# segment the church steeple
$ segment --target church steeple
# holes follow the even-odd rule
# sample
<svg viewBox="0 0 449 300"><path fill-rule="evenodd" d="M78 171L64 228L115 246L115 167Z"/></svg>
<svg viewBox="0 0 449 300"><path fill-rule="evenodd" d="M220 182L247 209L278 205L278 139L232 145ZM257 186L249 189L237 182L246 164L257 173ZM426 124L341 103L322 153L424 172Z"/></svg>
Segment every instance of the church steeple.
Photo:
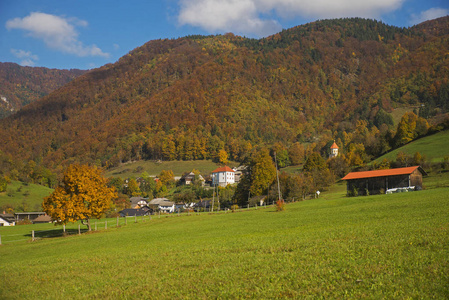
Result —
<svg viewBox="0 0 449 300"><path fill-rule="evenodd" d="M330 148L331 151L330 152L329 158L333 158L338 156L338 150L339 148L335 142L335 139L334 142Z"/></svg>

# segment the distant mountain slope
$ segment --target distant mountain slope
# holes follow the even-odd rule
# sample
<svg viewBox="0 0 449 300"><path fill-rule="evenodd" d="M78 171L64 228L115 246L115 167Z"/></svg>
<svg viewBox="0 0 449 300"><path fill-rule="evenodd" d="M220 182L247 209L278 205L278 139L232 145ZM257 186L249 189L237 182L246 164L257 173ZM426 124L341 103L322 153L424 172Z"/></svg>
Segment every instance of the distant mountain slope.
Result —
<svg viewBox="0 0 449 300"><path fill-rule="evenodd" d="M22 107L40 98L61 87L75 78L85 73L86 71L74 69L75 70L65 70L51 69L40 67L23 67L14 63L0 63L0 119L17 111Z"/></svg>
<svg viewBox="0 0 449 300"><path fill-rule="evenodd" d="M125 161L141 159L187 160L212 158L221 149L225 149L232 160L240 160L255 146L280 144L289 145L295 142L316 142L319 137L330 139L337 133L354 130L357 120L366 120L371 127L380 109L387 111L402 105L422 107L420 114L428 118L449 111L449 71L447 67L449 38L447 27L438 28L438 36L428 34L419 28L403 29L366 19L340 19L319 21L289 29L260 40L243 38L229 34L222 36L193 36L172 40L155 40L135 49L114 64L109 64L80 76L54 92L0 122L0 150L22 160L34 159L54 168L73 162L93 162L111 167ZM444 23L440 20L425 27L436 27Z"/></svg>

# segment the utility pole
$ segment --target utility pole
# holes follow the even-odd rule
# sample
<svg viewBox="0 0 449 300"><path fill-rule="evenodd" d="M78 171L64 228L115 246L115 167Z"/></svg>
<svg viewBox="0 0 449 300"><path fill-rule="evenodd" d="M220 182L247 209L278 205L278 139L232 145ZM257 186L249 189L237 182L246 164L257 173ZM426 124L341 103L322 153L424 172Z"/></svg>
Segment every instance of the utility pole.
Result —
<svg viewBox="0 0 449 300"><path fill-rule="evenodd" d="M278 198L279 202L281 200L280 189L279 177L278 173L277 160L276 156L276 152L274 152L275 159L276 175L277 179L278 191Z"/></svg>
<svg viewBox="0 0 449 300"><path fill-rule="evenodd" d="M215 185L213 185L213 200L212 205L211 212L213 212L214 203L215 193Z"/></svg>

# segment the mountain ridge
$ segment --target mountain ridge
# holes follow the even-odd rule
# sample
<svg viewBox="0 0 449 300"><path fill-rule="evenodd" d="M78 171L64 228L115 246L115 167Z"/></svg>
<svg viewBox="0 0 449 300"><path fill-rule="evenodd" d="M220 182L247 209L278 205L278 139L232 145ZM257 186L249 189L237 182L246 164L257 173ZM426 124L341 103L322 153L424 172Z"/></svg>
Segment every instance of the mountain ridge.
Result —
<svg viewBox="0 0 449 300"><path fill-rule="evenodd" d="M0 102L0 118L5 117L19 110L24 106L39 99L40 98L61 87L75 78L85 73L87 71L75 69L68 70L52 69L41 67L24 67L14 63L4 62L0 62L0 95L2 98Z"/></svg>
<svg viewBox="0 0 449 300"><path fill-rule="evenodd" d="M279 143L287 146L297 142L315 142L321 136L322 144L354 126L358 120L366 120L371 127L379 110L389 111L396 106L426 104L423 117L430 118L439 113L447 112L449 105L439 95L449 89L448 72L444 65L446 58L448 36L447 17L412 28L399 28L376 21L357 18L319 21L295 27L261 40L249 39L230 34L215 36L198 36L150 41L131 51L116 62L88 72L55 91L0 122L0 137L7 142L0 149L6 153L24 160L33 159L53 168L76 161L95 163L108 167L132 159L201 159L214 157L219 149L225 149L233 160L240 160L254 147ZM430 30L433 25L432 34L426 34L423 28Z"/></svg>

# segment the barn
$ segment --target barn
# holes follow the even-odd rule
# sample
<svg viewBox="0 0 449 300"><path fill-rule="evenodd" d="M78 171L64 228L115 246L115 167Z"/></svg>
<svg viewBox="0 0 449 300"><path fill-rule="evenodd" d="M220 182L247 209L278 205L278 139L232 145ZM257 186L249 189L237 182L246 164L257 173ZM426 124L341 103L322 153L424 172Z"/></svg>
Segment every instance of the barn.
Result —
<svg viewBox="0 0 449 300"><path fill-rule="evenodd" d="M403 190L418 190L422 189L422 177L428 174L419 166L415 166L411 167L399 168L392 169L357 172L351 172L341 179L347 181L347 190L348 194L355 194L354 192L359 195L388 193L392 191Z"/></svg>

